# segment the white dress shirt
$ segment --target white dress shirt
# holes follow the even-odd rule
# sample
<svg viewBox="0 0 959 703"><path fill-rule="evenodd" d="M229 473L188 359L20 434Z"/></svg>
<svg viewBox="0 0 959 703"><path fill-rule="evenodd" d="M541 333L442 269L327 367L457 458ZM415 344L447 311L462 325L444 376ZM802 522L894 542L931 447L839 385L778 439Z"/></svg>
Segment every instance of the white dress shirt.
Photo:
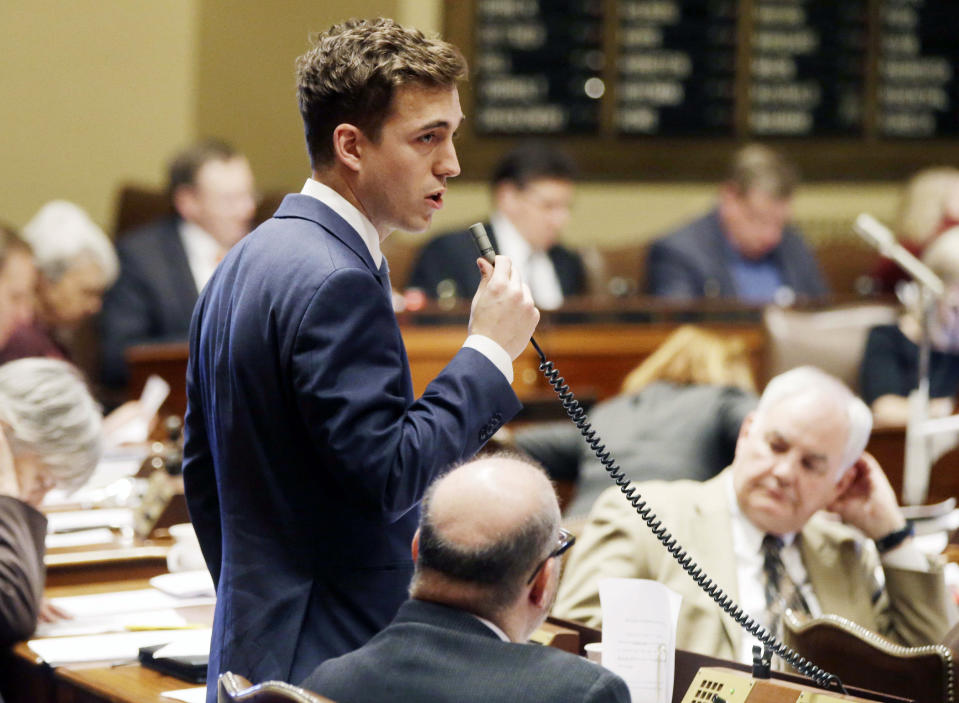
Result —
<svg viewBox="0 0 959 703"><path fill-rule="evenodd" d="M742 512L736 498L731 471L726 482L732 529L734 555L736 560L739 597L739 604L751 617L765 624L766 606L764 586L763 559L761 548L765 533L754 526ZM821 607L808 580L808 575L802 560L796 533L782 535L783 545L780 553L787 577L795 584L808 605L813 618L822 614ZM739 651L740 661L752 664L752 646L757 643L743 629Z"/></svg>
<svg viewBox="0 0 959 703"><path fill-rule="evenodd" d="M523 279L529 287L535 304L541 309L552 310L560 308L564 299L560 282L552 262L546 252L533 250L527 241L515 227L502 213L494 212L491 216L491 224L494 231L499 253L509 257L514 267L518 267Z"/></svg>
<svg viewBox="0 0 959 703"><path fill-rule="evenodd" d="M198 292L202 290L227 251L214 237L197 225L186 221L181 221L178 230L181 242L185 251L189 267Z"/></svg>
<svg viewBox="0 0 959 703"><path fill-rule="evenodd" d="M300 193L313 197L326 205L347 222L360 236L367 247L375 265L379 268L383 258L380 246L380 237L372 222L348 200L331 188L309 177ZM514 377L511 357L498 343L484 335L470 334L462 346L474 349L485 356L502 373L510 384Z"/></svg>

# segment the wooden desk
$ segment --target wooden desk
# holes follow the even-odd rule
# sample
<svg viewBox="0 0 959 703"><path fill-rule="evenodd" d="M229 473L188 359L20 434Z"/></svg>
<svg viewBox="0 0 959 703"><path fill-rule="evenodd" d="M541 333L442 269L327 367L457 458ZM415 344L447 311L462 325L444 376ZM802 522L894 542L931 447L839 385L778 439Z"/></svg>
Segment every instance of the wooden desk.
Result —
<svg viewBox="0 0 959 703"><path fill-rule="evenodd" d="M677 315L656 317L646 320L624 321L615 317L594 322L583 312L579 318L567 312L564 317L545 316L536 333L538 343L577 395L594 400L602 400L617 394L627 373L654 351L678 326L689 320ZM410 363L415 395L420 396L427 385L449 363L467 336L466 319L458 320L454 316L435 320L444 324L421 324L421 318L401 316L401 329ZM172 388L163 411L183 416L186 406L185 377L188 352L187 343L136 346L128 349L126 356L130 368L129 397L136 397L149 375L154 373L166 379ZM763 379L765 339L761 324L755 319L725 321L722 317L718 321L706 317L697 323L721 333L741 335L745 343L758 379ZM539 360L531 346L514 363L515 379L513 386L522 401L531 402L552 398L553 392L538 369Z"/></svg>
<svg viewBox="0 0 959 703"><path fill-rule="evenodd" d="M0 657L0 691L7 703L169 703L169 699L161 699L161 692L191 687L196 685L134 664L116 667L99 664L72 665L52 669L37 658L25 642L21 642ZM139 589L148 587L148 579L125 579L85 584L47 587L46 597L56 597Z"/></svg>

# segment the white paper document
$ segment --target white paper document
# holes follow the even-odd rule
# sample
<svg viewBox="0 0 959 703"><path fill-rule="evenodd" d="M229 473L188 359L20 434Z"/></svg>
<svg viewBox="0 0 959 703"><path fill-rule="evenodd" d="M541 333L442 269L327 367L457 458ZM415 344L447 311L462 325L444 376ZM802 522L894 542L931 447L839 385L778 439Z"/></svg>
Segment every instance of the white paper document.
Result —
<svg viewBox="0 0 959 703"><path fill-rule="evenodd" d="M215 598L207 597L176 598L153 588L79 596L60 597L51 599L53 605L75 618L101 617L126 613L134 613L200 605L208 605L214 603Z"/></svg>
<svg viewBox="0 0 959 703"><path fill-rule="evenodd" d="M195 687L184 689L174 690L161 693L161 697L179 701L183 703L205 703L206 699L206 687Z"/></svg>
<svg viewBox="0 0 959 703"><path fill-rule="evenodd" d="M681 596L660 583L641 579L609 578L600 580L599 587L603 621L602 640L602 664L623 678L628 685L633 703L670 703L672 698L675 658L675 635L681 601Z"/></svg>
<svg viewBox="0 0 959 703"><path fill-rule="evenodd" d="M95 662L126 663L138 659L138 648L172 643L186 631L157 630L159 631L136 632L70 637L64 637L32 640L27 643L31 650L52 667L78 663Z"/></svg>
<svg viewBox="0 0 959 703"><path fill-rule="evenodd" d="M112 544L114 540L114 533L107 527L60 533L46 535L45 542L47 550L59 548Z"/></svg>
<svg viewBox="0 0 959 703"><path fill-rule="evenodd" d="M101 634L114 632L172 629L182 629L189 625L187 618L171 609L165 609L140 613L139 612L59 620L54 622L39 623L35 635L37 637L71 636Z"/></svg>
<svg viewBox="0 0 959 703"><path fill-rule="evenodd" d="M200 656L209 654L212 634L212 628L200 628L194 630L182 631L175 640L153 653L154 658L171 657L181 657Z"/></svg>
<svg viewBox="0 0 959 703"><path fill-rule="evenodd" d="M177 598L215 597L215 589L210 572L206 569L157 575L149 580L150 585L164 593Z"/></svg>
<svg viewBox="0 0 959 703"><path fill-rule="evenodd" d="M106 436L107 445L115 447L119 445L131 443L141 443L147 441L149 434L149 424L158 411L169 394L170 388L169 384L158 375L151 375L147 380L141 393L136 412L122 424L112 429Z"/></svg>
<svg viewBox="0 0 959 703"><path fill-rule="evenodd" d="M132 528L134 521L133 511L129 508L113 508L109 509L92 509L72 511L52 512L47 515L48 521L48 533L68 532L95 528L99 527Z"/></svg>

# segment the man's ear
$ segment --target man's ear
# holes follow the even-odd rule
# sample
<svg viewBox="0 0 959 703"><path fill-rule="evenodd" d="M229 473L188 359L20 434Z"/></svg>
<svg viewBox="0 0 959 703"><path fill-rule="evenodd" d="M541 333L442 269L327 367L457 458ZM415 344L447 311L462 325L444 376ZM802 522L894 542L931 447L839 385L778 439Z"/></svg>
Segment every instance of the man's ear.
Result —
<svg viewBox="0 0 959 703"><path fill-rule="evenodd" d="M855 482L859 475L861 470L860 465L861 460L857 460L854 464L845 470L840 476L836 483L836 498L843 497Z"/></svg>
<svg viewBox="0 0 959 703"><path fill-rule="evenodd" d="M739 444L747 435L756 417L756 412L754 409L744 417L737 438L737 451Z"/></svg>
<svg viewBox="0 0 959 703"><path fill-rule="evenodd" d="M362 148L365 141L365 136L359 128L349 123L342 123L334 129L332 137L333 143L334 157L349 169L356 172L360 171Z"/></svg>
<svg viewBox="0 0 959 703"><path fill-rule="evenodd" d="M558 566L558 560L554 557L550 557L537 574L533 582L530 586L529 599L531 604L540 609L544 609L549 607L551 599L550 588L554 575L554 571Z"/></svg>
<svg viewBox="0 0 959 703"><path fill-rule="evenodd" d="M411 552L413 561L416 562L418 558L419 546L420 535L420 531L421 530L417 529L413 537L411 544Z"/></svg>
<svg viewBox="0 0 959 703"><path fill-rule="evenodd" d="M177 187L172 194L172 201L174 208L181 218L187 221L193 221L196 208L196 195L194 187L188 184L184 184Z"/></svg>

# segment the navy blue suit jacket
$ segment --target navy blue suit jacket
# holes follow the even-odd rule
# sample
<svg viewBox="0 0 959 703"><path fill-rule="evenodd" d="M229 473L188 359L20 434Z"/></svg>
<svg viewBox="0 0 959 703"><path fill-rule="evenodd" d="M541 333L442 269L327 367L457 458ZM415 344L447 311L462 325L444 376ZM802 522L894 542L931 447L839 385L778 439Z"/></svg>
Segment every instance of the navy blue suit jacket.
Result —
<svg viewBox="0 0 959 703"><path fill-rule="evenodd" d="M393 623L361 649L323 664L301 685L341 703L355 703L396 701L478 703L492 701L510 701L562 703L626 703L631 699L625 682L611 671L577 656L550 647L502 641L485 625L470 614L443 605L417 600L405 602Z"/></svg>
<svg viewBox="0 0 959 703"><path fill-rule="evenodd" d="M116 245L120 266L119 278L104 297L100 321L101 380L110 387L124 387L128 380L124 352L131 345L155 342L187 340L191 317L198 293L178 231L178 219L171 217L121 235Z"/></svg>
<svg viewBox="0 0 959 703"><path fill-rule="evenodd" d="M647 260L647 294L680 300L690 300L704 297L719 298L736 298L738 294L731 274L726 264L725 238L717 209L651 244ZM793 289L798 298L814 299L826 297L829 293L817 262L796 229L787 227L783 233L782 241L771 254L782 276L783 283Z"/></svg>
<svg viewBox="0 0 959 703"><path fill-rule="evenodd" d="M477 251L471 235L467 230L441 234L427 243L420 252L406 287L420 288L431 298L437 298L437 285L444 280L452 280L456 287L456 298L472 298L480 282L480 275L476 265ZM558 244L550 248L547 253L555 271L564 297L583 295L586 291L586 278L584 266L578 254ZM487 223L492 245L498 251L494 229Z"/></svg>
<svg viewBox="0 0 959 703"><path fill-rule="evenodd" d="M410 544L418 519L418 504L429 483L453 463L471 456L521 405L504 377L483 354L464 348L415 401L405 349L390 302L388 274L377 270L361 237L329 208L308 195L288 195L275 215L231 249L200 296L191 325L185 430L184 480L190 513L217 590L208 697L214 701L217 674L229 669L252 680L301 680L322 661L355 649L388 624L405 598L412 569Z"/></svg>

